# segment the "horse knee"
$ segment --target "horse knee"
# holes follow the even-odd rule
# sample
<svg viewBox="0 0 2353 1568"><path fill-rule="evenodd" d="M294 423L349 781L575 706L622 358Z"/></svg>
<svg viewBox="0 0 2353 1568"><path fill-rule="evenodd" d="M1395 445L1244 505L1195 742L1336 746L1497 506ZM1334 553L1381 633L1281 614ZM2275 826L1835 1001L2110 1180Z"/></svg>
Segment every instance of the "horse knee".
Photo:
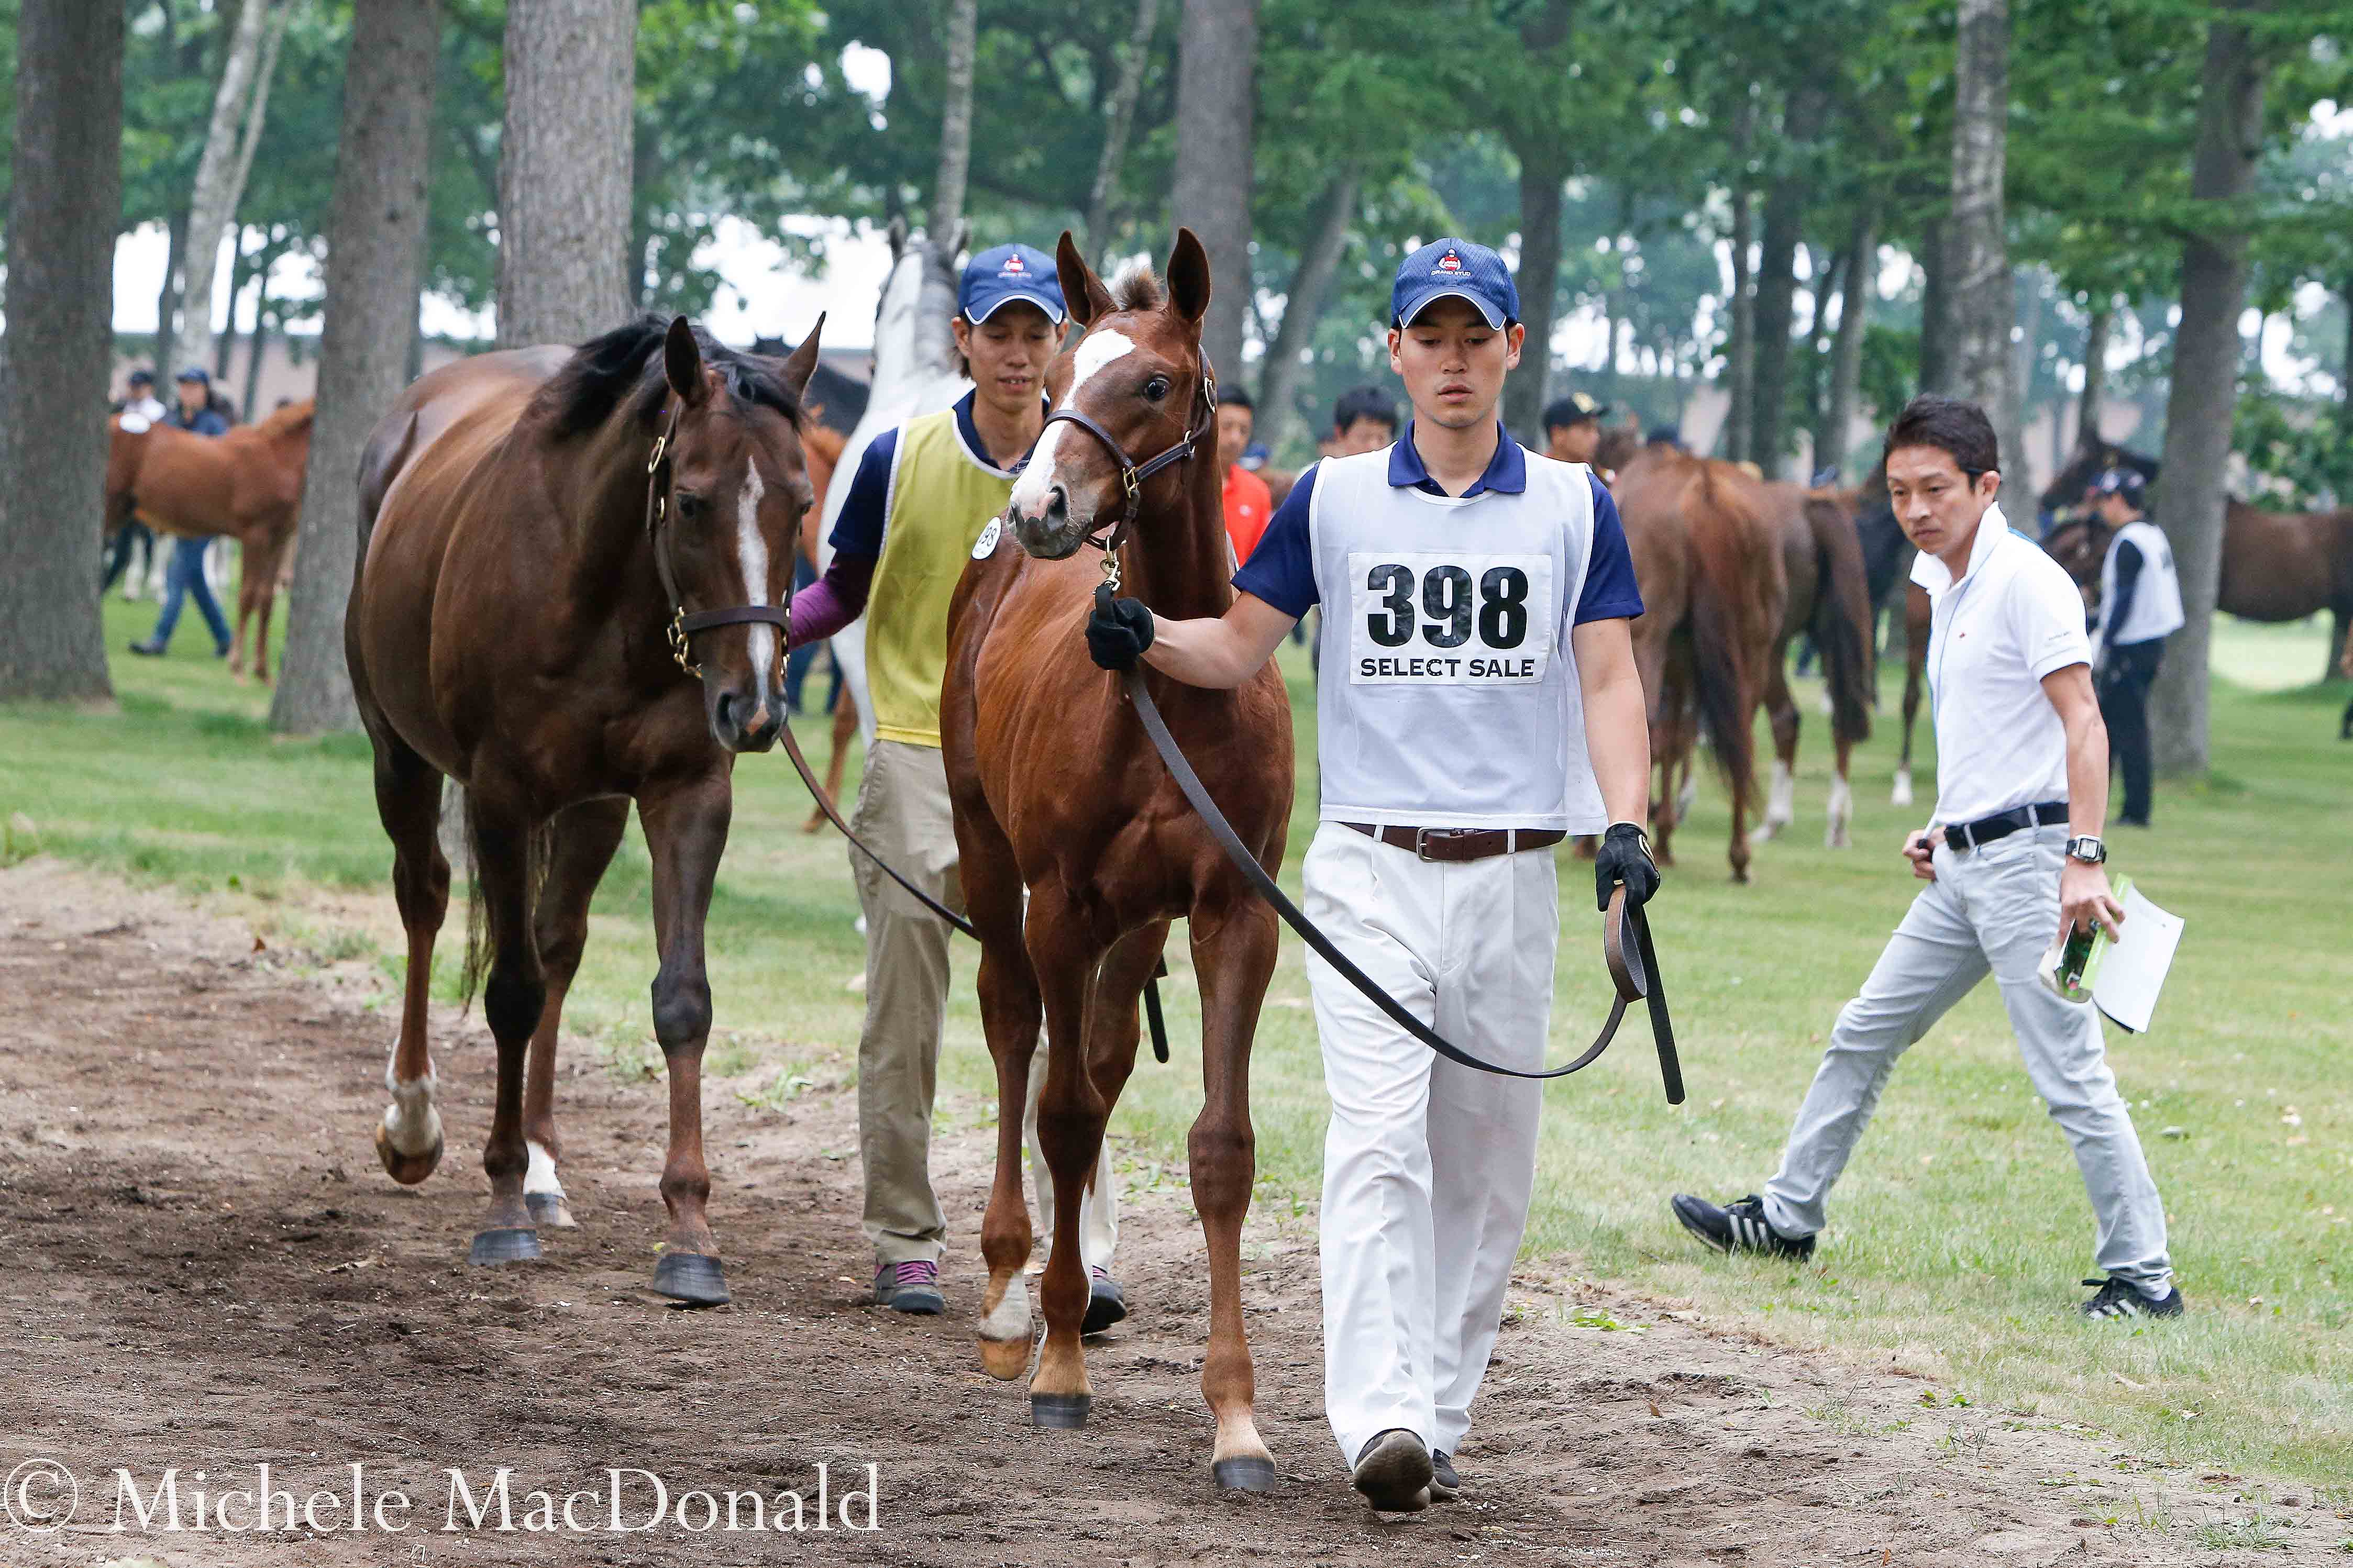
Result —
<svg viewBox="0 0 2353 1568"><path fill-rule="evenodd" d="M543 972L569 977L575 972L585 949L587 931L585 919L565 921L542 929L536 940Z"/></svg>
<svg viewBox="0 0 2353 1568"><path fill-rule="evenodd" d="M665 967L657 976L651 991L652 1012L657 1039L666 1055L700 1043L707 1037L712 1019L711 994L706 978L700 973L675 973Z"/></svg>
<svg viewBox="0 0 2353 1568"><path fill-rule="evenodd" d="M1188 1134L1188 1146L1191 1183L1198 1205L1215 1207L1237 1202L1246 1203L1254 1179L1254 1138L1249 1126L1207 1126L1197 1124Z"/></svg>
<svg viewBox="0 0 2353 1568"><path fill-rule="evenodd" d="M500 1041L525 1039L537 1028L545 1003L545 985L537 976L525 973L522 965L509 962L495 963L483 990L484 1018Z"/></svg>

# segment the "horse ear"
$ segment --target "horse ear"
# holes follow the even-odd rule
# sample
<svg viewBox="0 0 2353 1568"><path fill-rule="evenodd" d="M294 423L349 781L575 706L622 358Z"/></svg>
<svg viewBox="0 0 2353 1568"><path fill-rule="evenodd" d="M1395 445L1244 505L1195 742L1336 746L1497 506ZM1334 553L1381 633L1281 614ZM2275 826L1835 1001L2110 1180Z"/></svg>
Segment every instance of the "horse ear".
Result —
<svg viewBox="0 0 2353 1568"><path fill-rule="evenodd" d="M668 330L665 342L665 369L670 386L688 405L699 405L707 397L709 390L701 353L687 316L675 316Z"/></svg>
<svg viewBox="0 0 2353 1568"><path fill-rule="evenodd" d="M784 363L780 377L797 400L806 388L818 360L820 336L826 317L823 311L804 341Z"/></svg>
<svg viewBox="0 0 2353 1568"><path fill-rule="evenodd" d="M1058 279L1071 320L1083 329L1113 310L1113 302L1107 289L1077 248L1071 231L1064 230L1057 247Z"/></svg>
<svg viewBox="0 0 2353 1568"><path fill-rule="evenodd" d="M1189 226L1180 227L1166 271L1169 303L1176 314L1189 325L1198 326L1204 316L1211 295L1209 264L1203 246Z"/></svg>

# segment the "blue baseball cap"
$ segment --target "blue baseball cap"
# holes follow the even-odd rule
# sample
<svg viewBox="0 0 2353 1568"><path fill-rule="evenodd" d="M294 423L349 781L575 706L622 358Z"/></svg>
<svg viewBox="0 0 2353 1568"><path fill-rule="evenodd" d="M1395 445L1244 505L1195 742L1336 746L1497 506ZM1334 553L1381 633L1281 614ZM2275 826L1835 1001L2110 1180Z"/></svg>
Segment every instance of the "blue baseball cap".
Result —
<svg viewBox="0 0 2353 1568"><path fill-rule="evenodd" d="M1493 329L1519 320L1520 299L1508 268L1495 250L1463 239L1447 237L1416 251L1400 264L1393 284L1391 326L1407 326L1433 301L1449 296L1471 301Z"/></svg>
<svg viewBox="0 0 2353 1568"><path fill-rule="evenodd" d="M2116 493L2131 504L2139 505L2146 492L2146 479L2138 471L2128 468L2109 468L2102 473L2092 487L2094 493L2103 496Z"/></svg>
<svg viewBox="0 0 2353 1568"><path fill-rule="evenodd" d="M209 372L201 366L193 365L181 369L174 380L180 383L195 382L209 387L211 380Z"/></svg>
<svg viewBox="0 0 2353 1568"><path fill-rule="evenodd" d="M1022 300L1039 308L1056 326L1063 322L1067 310L1054 258L1033 247L1016 244L997 247L974 255L964 267L959 284L958 311L971 322L982 322L1007 302Z"/></svg>

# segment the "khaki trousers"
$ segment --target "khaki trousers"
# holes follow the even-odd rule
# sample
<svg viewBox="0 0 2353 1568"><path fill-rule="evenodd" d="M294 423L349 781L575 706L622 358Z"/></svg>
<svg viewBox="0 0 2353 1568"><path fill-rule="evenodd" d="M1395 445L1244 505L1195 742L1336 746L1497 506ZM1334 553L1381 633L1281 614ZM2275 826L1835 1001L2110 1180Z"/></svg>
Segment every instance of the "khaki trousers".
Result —
<svg viewBox="0 0 2353 1568"><path fill-rule="evenodd" d="M948 1229L928 1172L928 1151L949 977L950 929L853 847L849 853L867 926L866 1011L859 1048L860 1152L865 1187L863 1226L880 1265L941 1258ZM951 805L940 749L880 739L870 747L851 830L908 879L951 909L964 910ZM1100 1157L1082 1212L1082 1256L1087 1264L1108 1268L1116 1239L1117 1191L1107 1152ZM1046 1073L1047 1047L1042 1028L1031 1067L1024 1123L1039 1215L1038 1233L1050 1246L1054 1213L1050 1179L1035 1131L1038 1099Z"/></svg>

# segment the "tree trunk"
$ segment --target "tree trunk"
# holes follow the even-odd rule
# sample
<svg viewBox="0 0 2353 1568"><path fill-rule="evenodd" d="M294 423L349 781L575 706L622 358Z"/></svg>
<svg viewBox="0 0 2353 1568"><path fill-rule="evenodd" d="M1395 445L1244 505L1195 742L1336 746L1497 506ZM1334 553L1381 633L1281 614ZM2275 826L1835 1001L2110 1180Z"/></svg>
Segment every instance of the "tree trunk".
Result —
<svg viewBox="0 0 2353 1568"><path fill-rule="evenodd" d="M1246 302L1252 292L1253 278L1249 251L1253 184L1254 110L1259 0L1183 0L1176 102L1176 142L1183 151L1176 160L1172 204L1173 222L1192 228L1206 248L1214 284L1201 346L1218 374L1237 379L1241 375Z"/></svg>
<svg viewBox="0 0 2353 1568"><path fill-rule="evenodd" d="M1767 195L1756 290L1748 456L1771 478L1778 477L1785 463L1785 420L1794 321L1794 262L1811 175L1793 169L1778 178ZM1803 87L1793 91L1783 126L1788 141L1803 146L1817 136L1828 104L1819 88Z"/></svg>
<svg viewBox="0 0 2353 1568"><path fill-rule="evenodd" d="M1091 190L1084 235L1085 247L1101 259L1108 243L1111 222L1111 205L1131 132L1157 19L1159 0L1137 0L1134 25L1114 91L1103 142Z"/></svg>
<svg viewBox="0 0 2353 1568"><path fill-rule="evenodd" d="M157 300L157 326L153 349L159 397L171 390L168 384L176 371L170 355L175 339L181 276L185 262L189 213L184 207L173 213L167 222L167 257Z"/></svg>
<svg viewBox="0 0 2353 1568"><path fill-rule="evenodd" d="M632 310L615 261L629 232L634 138L634 63L638 9L635 0L510 0L504 27L506 96L500 176L497 346L579 342L621 325ZM405 293L397 302L405 321L414 295Z"/></svg>
<svg viewBox="0 0 2353 1568"><path fill-rule="evenodd" d="M952 0L947 42L947 75L941 138L929 226L934 245L952 245L963 222L970 157L974 75L976 51L977 0Z"/></svg>
<svg viewBox="0 0 2353 1568"><path fill-rule="evenodd" d="M1754 97L1744 97L1734 125L1736 184L1732 197L1731 274L1732 290L1727 364L1729 405L1722 446L1725 459L1736 462L1748 458L1752 427L1754 374L1755 317L1750 272L1750 251L1755 237L1754 195L1746 183L1746 158L1753 140L1756 108Z"/></svg>
<svg viewBox="0 0 2353 1568"><path fill-rule="evenodd" d="M236 321L238 302L248 276L248 259L243 248L244 228L240 224L233 229L227 323L217 339L213 353L213 376L216 384L227 382L229 375L229 363L237 334Z"/></svg>
<svg viewBox="0 0 2353 1568"><path fill-rule="evenodd" d="M1282 316L1264 368L1258 406L1258 435L1271 451L1278 450L1294 428L1311 428L1296 406L1296 396L1303 372L1302 360L1311 348L1354 220L1358 177L1353 168L1345 168L1330 182L1319 205L1319 223L1288 289Z"/></svg>
<svg viewBox="0 0 2353 1568"><path fill-rule="evenodd" d="M1818 247L1814 251L1814 269L1811 280L1813 308L1804 369L1808 409L1812 420L1810 440L1810 475L1823 467L1820 454L1824 446L1822 427L1828 413L1829 394L1823 383L1831 363L1831 331L1828 321L1833 294L1843 300L1850 258L1843 249L1830 253L1826 261Z"/></svg>
<svg viewBox="0 0 2353 1568"><path fill-rule="evenodd" d="M1519 146L1520 251L1517 280L1525 338L1519 368L1506 379L1501 403L1505 426L1523 441L1543 442L1542 411L1546 404L1558 268L1563 248L1561 237L1563 189L1568 170L1564 151L1550 141Z"/></svg>
<svg viewBox="0 0 2353 1568"><path fill-rule="evenodd" d="M25 0L16 21L16 123L9 212L5 351L0 356L0 698L105 702L111 695L95 583L96 535L109 435L100 417L111 376L113 249L120 211L125 7L80 0ZM31 395L14 385L16 365L30 366Z"/></svg>
<svg viewBox="0 0 2353 1568"><path fill-rule="evenodd" d="M2010 333L2015 313L2013 281L2007 259L2003 184L2006 162L2007 66L2010 31L2007 0L1960 0L1952 160L1952 210L1948 234L1952 376L1955 394L1981 405L2001 438L2015 438L2013 373ZM2005 448L2000 456L2006 466L2017 463L2019 454Z"/></svg>
<svg viewBox="0 0 2353 1568"><path fill-rule="evenodd" d="M265 412L257 407L262 363L269 340L267 314L269 296L270 272L280 252L273 247L265 248L257 265L257 292L252 330L247 334L248 359L245 369L242 406L248 420L258 421Z"/></svg>
<svg viewBox="0 0 2353 1568"><path fill-rule="evenodd" d="M191 199L190 238L185 256L182 318L174 353L175 365L203 365L211 359L213 343L211 308L214 281L224 233L232 226L242 191L243 168L239 154L239 129L255 95L256 76L273 8L268 0L245 0L229 40Z"/></svg>
<svg viewBox="0 0 2353 1568"><path fill-rule="evenodd" d="M1951 307L1949 285L1950 267L1946 247L1946 222L1931 217L1923 223L1921 253L1918 258L1924 272L1921 317L1919 375L1915 392L1946 392L1950 384Z"/></svg>
<svg viewBox="0 0 2353 1568"><path fill-rule="evenodd" d="M1867 200L1858 209L1852 236L1846 279L1841 294L1841 314L1831 351L1831 385L1826 413L1817 436L1816 468L1841 467L1845 460L1851 430L1858 411L1862 345L1876 282L1877 215L1874 205Z"/></svg>
<svg viewBox="0 0 2353 1568"><path fill-rule="evenodd" d="M269 724L280 732L311 733L358 727L343 640L344 612L358 557L360 529L356 477L368 435L402 389L423 275L434 94L441 22L439 0L368 0L355 13L329 226L317 413L304 485L287 636Z"/></svg>
<svg viewBox="0 0 2353 1568"><path fill-rule="evenodd" d="M2086 450L2090 443L2099 438L2106 372L2106 353L2114 321L2114 310L2108 303L2094 304L2088 320L2084 357L2084 386L2079 395L2074 448L2078 453Z"/></svg>
<svg viewBox="0 0 2353 1568"><path fill-rule="evenodd" d="M2196 229L2184 245L2181 293L2162 459L2164 480L2156 489L2155 520L2168 536L2179 572L2186 623L2170 637L2154 690L2151 718L2158 770L2167 776L2204 774L2210 764L2208 714L2211 624L2216 605L2239 348L2238 321L2245 302L2248 238L2245 231L2222 229L2232 204L2251 190L2263 142L2263 100L2268 65L2254 50L2246 26L2224 17L2254 8L2242 3L2225 6L2209 25L2190 195L2209 205L2217 227Z"/></svg>

